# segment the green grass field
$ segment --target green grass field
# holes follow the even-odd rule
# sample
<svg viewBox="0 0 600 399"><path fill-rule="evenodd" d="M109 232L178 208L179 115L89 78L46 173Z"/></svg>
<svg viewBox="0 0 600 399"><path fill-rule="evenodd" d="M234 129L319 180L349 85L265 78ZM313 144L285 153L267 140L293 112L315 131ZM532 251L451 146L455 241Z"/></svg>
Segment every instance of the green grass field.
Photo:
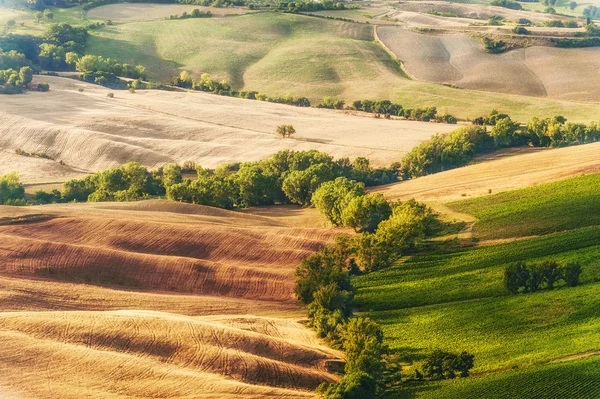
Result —
<svg viewBox="0 0 600 399"><path fill-rule="evenodd" d="M597 399L600 395L600 361L596 358L588 358L562 363L550 364L538 367L492 374L472 378L419 385L405 386L399 399L509 399Z"/></svg>
<svg viewBox="0 0 600 399"><path fill-rule="evenodd" d="M473 233L477 238L486 239L536 235L600 224L600 174L591 174L545 185L452 203L448 205L456 211L474 215L479 221L473 226Z"/></svg>
<svg viewBox="0 0 600 399"><path fill-rule="evenodd" d="M289 94L309 97L313 103L322 101L325 96L341 98L349 102L363 98L395 100L407 107L434 106L464 118L473 118L495 108L511 114L515 119L526 121L535 115L542 116L564 115L571 120L587 121L600 119L600 108L595 104L455 89L437 84L409 80L399 70L396 63L373 41L371 25L328 20L309 16L267 12L247 15L207 19L141 21L120 24L93 31L86 50L90 53L116 58L123 62L133 62L145 65L152 79L169 80L184 69L196 75L205 72L231 82L235 89L260 91L272 96Z"/></svg>
<svg viewBox="0 0 600 399"><path fill-rule="evenodd" d="M475 355L474 377L467 379L411 385L404 389L404 397L421 399L470 398L598 398L598 392L591 389L600 379L600 357L594 355L588 360L570 360L557 365L550 362L567 359L576 354L600 351L600 228L598 188L600 174L593 174L545 185L458 202L450 205L456 211L473 214L481 220L474 225L474 232L480 238L520 237L536 234L543 236L486 246L464 247L451 242L430 248L388 269L355 278L354 283L358 290L356 300L360 311L382 325L387 343L407 364L408 369L422 361L427 354L437 348L456 352L467 350ZM517 261L535 262L547 259L579 262L583 269L580 286L571 288L563 286L530 294L509 295L503 286L503 271L508 264Z"/></svg>

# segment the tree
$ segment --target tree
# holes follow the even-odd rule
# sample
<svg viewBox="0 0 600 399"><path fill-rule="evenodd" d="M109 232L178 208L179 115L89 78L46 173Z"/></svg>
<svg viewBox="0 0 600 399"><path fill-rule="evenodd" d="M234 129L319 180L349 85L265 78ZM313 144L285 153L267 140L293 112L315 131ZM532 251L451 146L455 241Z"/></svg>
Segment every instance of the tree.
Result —
<svg viewBox="0 0 600 399"><path fill-rule="evenodd" d="M335 226L340 226L344 225L342 218L342 213L352 199L364 195L364 184L349 179L345 177L338 177L333 181L329 181L322 184L314 193L311 200L313 205Z"/></svg>
<svg viewBox="0 0 600 399"><path fill-rule="evenodd" d="M28 67L22 67L19 71L19 77L22 85L26 85L30 83L32 81L33 75L33 71L31 68L27 66Z"/></svg>
<svg viewBox="0 0 600 399"><path fill-rule="evenodd" d="M162 181L165 188L167 188L173 185L178 184L182 182L181 167L177 164L168 164L163 167L162 172Z"/></svg>
<svg viewBox="0 0 600 399"><path fill-rule="evenodd" d="M573 1L572 0L569 4L570 11L571 10L576 10L574 9L578 6L577 2Z"/></svg>
<svg viewBox="0 0 600 399"><path fill-rule="evenodd" d="M522 285L519 277L520 277L519 269L524 266L522 262L517 262L510 265L506 267L504 274L504 286L509 292L513 294L517 294Z"/></svg>
<svg viewBox="0 0 600 399"><path fill-rule="evenodd" d="M295 170L289 173L283 182L282 187L283 191L291 202L306 206L310 204L314 192L318 189L320 185L327 181L331 180L335 177L331 166L327 164L317 164L311 166L307 169L299 171Z"/></svg>
<svg viewBox="0 0 600 399"><path fill-rule="evenodd" d="M380 222L389 218L392 213L392 209L382 193L359 196L352 199L342 211L341 218L344 226L350 227L354 228L356 232L367 232L371 233L375 231Z"/></svg>
<svg viewBox="0 0 600 399"><path fill-rule="evenodd" d="M281 125L277 126L276 131L277 134L282 136L282 138L290 137L294 134L296 133L295 128L291 125Z"/></svg>
<svg viewBox="0 0 600 399"><path fill-rule="evenodd" d="M67 52L65 55L65 60L66 64L74 68L79 60L79 55L75 52Z"/></svg>
<svg viewBox="0 0 600 399"><path fill-rule="evenodd" d="M35 11L33 15L37 22L38 24L44 16L43 12L39 11Z"/></svg>
<svg viewBox="0 0 600 399"><path fill-rule="evenodd" d="M582 272L582 269L580 264L576 262L569 262L564 266L563 271L563 277L567 286L572 287L579 285L579 279Z"/></svg>
<svg viewBox="0 0 600 399"><path fill-rule="evenodd" d="M0 205L10 204L17 200L24 200L24 196L25 192L23 184L21 183L18 175L15 171L11 173L0 176Z"/></svg>
<svg viewBox="0 0 600 399"><path fill-rule="evenodd" d="M53 20L54 15L50 9L45 9L43 13L44 18L49 21Z"/></svg>
<svg viewBox="0 0 600 399"><path fill-rule="evenodd" d="M540 265L542 276L547 285L547 289L553 289L555 284L558 280L562 278L562 271L556 261L543 261Z"/></svg>
<svg viewBox="0 0 600 399"><path fill-rule="evenodd" d="M437 349L427 356L423 365L423 374L427 377L438 379L451 379L456 378L456 372L458 371L461 377L468 377L470 370L474 365L474 356L465 351L458 355Z"/></svg>

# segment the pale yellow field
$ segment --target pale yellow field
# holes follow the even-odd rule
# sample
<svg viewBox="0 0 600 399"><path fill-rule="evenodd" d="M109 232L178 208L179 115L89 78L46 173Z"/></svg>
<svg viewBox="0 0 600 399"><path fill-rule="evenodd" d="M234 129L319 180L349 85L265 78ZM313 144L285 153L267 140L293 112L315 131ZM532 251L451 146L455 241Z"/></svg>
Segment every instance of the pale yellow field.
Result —
<svg viewBox="0 0 600 399"><path fill-rule="evenodd" d="M145 20L149 20L167 18L171 15L180 15L184 12L191 13L192 10L197 9L204 12L209 10L215 16L219 16L248 13L248 10L240 8L227 8L205 7L195 5L173 4L142 4L138 3L126 4L112 4L94 8L87 12L87 17L91 19L107 20L111 20L115 22L122 21Z"/></svg>
<svg viewBox="0 0 600 399"><path fill-rule="evenodd" d="M294 270L301 259L332 239L337 232L330 228L298 227L284 216L288 209L271 208L268 216L156 200L125 204L69 204L29 207L0 207L0 258L0 340L0 388L18 397L37 398L149 398L314 398L313 389L322 382L336 380L336 376L329 371L331 362L339 362L341 354L329 349L297 320L304 315L293 294ZM308 221L314 219L314 211L303 212ZM303 215L296 215L301 226Z"/></svg>
<svg viewBox="0 0 600 399"><path fill-rule="evenodd" d="M326 152L336 157L368 157L374 165L387 165L398 160L414 146L438 132L447 132L457 127L453 125L394 120L376 119L370 115L358 116L339 111L304 108L226 97L196 92L139 91L133 94L126 91L115 91L115 98L107 98L110 89L65 78L38 76L35 81L48 81L52 87L49 93L30 93L20 96L3 96L0 111L0 152L13 154L18 147L28 152L47 152L56 162L13 155L0 161L0 175L16 169L27 183L40 183L65 180L69 177L117 166L130 161L137 161L148 167L157 167L166 163L193 160L205 167L215 167L222 163L263 159L283 149L304 150L314 149ZM279 124L292 124L298 133L291 139L282 139L274 133ZM57 165L57 161L63 161L65 166Z"/></svg>
<svg viewBox="0 0 600 399"><path fill-rule="evenodd" d="M411 32L399 27L379 26L377 32L379 37L404 65L408 72L420 80L452 84L463 88L551 98L566 100L599 102L600 98L600 52L599 48L567 49L534 46L512 50L502 54L492 54L485 52L480 41L463 34L429 35Z"/></svg>

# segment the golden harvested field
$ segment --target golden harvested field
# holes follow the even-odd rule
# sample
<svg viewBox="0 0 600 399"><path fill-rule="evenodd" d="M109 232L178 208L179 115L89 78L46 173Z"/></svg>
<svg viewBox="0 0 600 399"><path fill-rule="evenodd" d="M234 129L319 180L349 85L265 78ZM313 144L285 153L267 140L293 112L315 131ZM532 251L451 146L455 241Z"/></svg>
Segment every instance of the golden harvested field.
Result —
<svg viewBox="0 0 600 399"><path fill-rule="evenodd" d="M210 11L215 16L221 16L247 13L248 10L240 8L227 8L205 7L195 5L173 4L142 4L138 3L126 4L112 4L94 8L87 12L87 17L91 19L119 21L147 20L167 18L172 14L180 15L184 12L190 13L193 9L198 9L201 11Z"/></svg>
<svg viewBox="0 0 600 399"><path fill-rule="evenodd" d="M502 54L492 54L485 52L480 41L463 34L429 35L411 32L399 27L387 26L377 26L377 32L379 37L404 65L408 71L418 79L432 82L452 84L463 88L577 101L600 102L600 52L599 48L566 49L536 46L511 50Z"/></svg>
<svg viewBox="0 0 600 399"><path fill-rule="evenodd" d="M314 149L326 152L336 157L366 156L376 165L387 165L398 160L414 146L438 132L447 132L457 127L452 125L394 120L376 119L369 115L358 116L339 111L304 108L226 97L196 92L139 91L133 94L126 91L115 91L115 98L107 98L110 89L65 78L36 76L36 80L50 83L51 91L47 93L31 92L21 96L5 96L0 111L0 151L13 154L18 147L28 152L45 152L57 162L16 156L0 161L0 175L16 169L27 183L41 183L65 180L69 177L118 166L129 161L137 161L148 167L157 167L166 163L193 160L205 167L215 167L222 163L264 159L282 149L306 150ZM276 126L284 123L293 125L298 133L292 139L283 139L275 135ZM58 161L63 161L65 166L57 165ZM36 170L39 165L43 173Z"/></svg>
<svg viewBox="0 0 600 399"><path fill-rule="evenodd" d="M120 398L174 397L205 398L313 398L312 390L320 383L337 379L329 372L330 362L339 362L340 354L328 348L296 319L303 314L293 296L293 271L302 258L333 238L334 229L296 227L274 207L268 216L222 210L208 207L154 200L127 204L69 204L29 207L0 207L0 257L0 278L0 386L17 397L40 398L76 398L87 397ZM312 221L315 215L309 210L304 217ZM303 216L296 215L302 226Z"/></svg>
<svg viewBox="0 0 600 399"><path fill-rule="evenodd" d="M528 187L576 176L600 171L600 143L593 143L573 147L525 151L525 153L509 156L502 153L498 154L498 159L494 159L494 155L476 164L385 186L373 190L382 193L390 200L414 198L418 200L429 202L449 202L471 196L480 196L488 194L488 189L494 193Z"/></svg>

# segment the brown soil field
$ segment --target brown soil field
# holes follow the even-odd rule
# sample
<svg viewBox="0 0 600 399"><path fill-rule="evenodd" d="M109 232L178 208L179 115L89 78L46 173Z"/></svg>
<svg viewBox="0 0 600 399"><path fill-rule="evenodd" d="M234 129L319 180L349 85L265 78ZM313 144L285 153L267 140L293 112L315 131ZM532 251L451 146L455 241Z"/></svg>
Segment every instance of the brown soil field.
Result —
<svg viewBox="0 0 600 399"><path fill-rule="evenodd" d="M411 32L399 27L379 26L377 30L378 36L403 64L410 74L420 80L451 84L464 88L532 96L549 97L565 100L600 102L600 50L596 48L574 49L565 49L535 46L511 50L502 54L491 54L484 51L483 46L478 40L463 34L429 35Z"/></svg>
<svg viewBox="0 0 600 399"><path fill-rule="evenodd" d="M184 12L190 12L195 9L202 11L210 11L214 16L218 16L244 14L249 11L241 8L227 8L205 7L194 5L172 4L126 4L121 3L119 4L113 4L97 7L92 9L87 12L87 17L91 19L119 21L146 20L169 18L168 17L173 14L180 15Z"/></svg>
<svg viewBox="0 0 600 399"><path fill-rule="evenodd" d="M576 176L600 171L600 142L572 147L529 151L511 156L500 152L498 160L490 157L483 162L464 167L389 185L378 188L374 191L383 193L390 200L401 199L405 200L413 198L430 203L442 203L462 199L466 197L487 195L489 189L494 193L528 187Z"/></svg>
<svg viewBox="0 0 600 399"><path fill-rule="evenodd" d="M334 237L336 230L323 227L298 227L316 220L314 210L302 211L288 219L288 209L266 208L261 215L157 200L136 203L68 204L28 207L0 207L0 258L0 341L0 387L17 397L38 398L74 398L87 397L110 398L297 398L314 397L313 390L319 383L337 379L328 371L330 362L338 362L342 355L329 349L297 320L304 315L293 295L294 270L300 260Z"/></svg>
<svg viewBox="0 0 600 399"><path fill-rule="evenodd" d="M48 82L52 89L46 93L30 92L24 95L3 97L0 112L0 151L13 154L19 148L29 152L45 152L57 161L63 161L64 167L41 160L19 156L0 161L0 175L16 169L27 183L41 183L65 180L69 177L114 167L130 161L137 161L148 167L157 167L166 163L193 160L205 167L215 167L222 163L263 159L282 149L306 150L316 149L338 157L366 156L376 165L387 165L396 161L414 146L438 132L447 132L457 127L452 125L395 120L377 119L369 115L360 116L338 111L296 107L195 92L138 91L133 94L126 91L116 91L114 98L107 98L108 89L66 78L37 76L34 80ZM282 139L274 134L279 124L292 124L298 133L292 139ZM43 173L36 173L37 165L43 165Z"/></svg>

